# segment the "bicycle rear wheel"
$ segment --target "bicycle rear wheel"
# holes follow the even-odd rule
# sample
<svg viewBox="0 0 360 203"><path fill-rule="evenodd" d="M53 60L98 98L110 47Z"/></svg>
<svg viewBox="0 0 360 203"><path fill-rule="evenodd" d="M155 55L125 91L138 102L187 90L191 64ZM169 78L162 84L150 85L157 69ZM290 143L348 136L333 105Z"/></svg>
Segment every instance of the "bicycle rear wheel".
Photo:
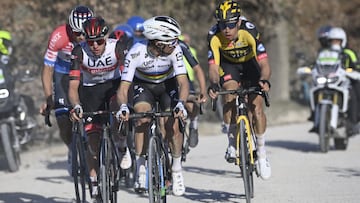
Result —
<svg viewBox="0 0 360 203"><path fill-rule="evenodd" d="M159 141L157 137L153 136L152 136L149 141L148 162L148 177L149 185L148 183L149 201L151 203L166 203L166 193L164 173L165 171L163 165L164 167L165 162L163 161L164 157L163 153L160 146L159 145Z"/></svg>
<svg viewBox="0 0 360 203"><path fill-rule="evenodd" d="M250 203L253 196L253 177L251 165L250 160L249 148L247 142L247 131L245 126L245 122L244 120L240 120L239 129L239 134L238 134L240 141L238 142L239 146L237 146L240 151L240 168L244 184L245 195L246 201L248 203Z"/></svg>

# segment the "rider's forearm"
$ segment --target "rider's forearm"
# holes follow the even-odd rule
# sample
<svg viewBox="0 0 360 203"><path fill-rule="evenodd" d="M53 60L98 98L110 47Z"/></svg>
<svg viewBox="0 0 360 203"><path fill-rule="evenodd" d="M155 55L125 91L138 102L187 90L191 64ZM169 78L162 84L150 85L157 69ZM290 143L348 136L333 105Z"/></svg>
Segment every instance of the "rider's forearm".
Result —
<svg viewBox="0 0 360 203"><path fill-rule="evenodd" d="M261 69L261 73L260 80L269 80L271 76L271 70L268 59L266 58L265 58L261 60L260 59L259 64Z"/></svg>
<svg viewBox="0 0 360 203"><path fill-rule="evenodd" d="M210 83L214 84L218 84L219 82L219 74L218 70L219 66L214 64L211 64L209 67L209 75Z"/></svg>
<svg viewBox="0 0 360 203"><path fill-rule="evenodd" d="M202 69L200 65L196 65L194 68L196 75L197 78L199 83L200 89L201 94L205 95L206 93L206 84L204 71Z"/></svg>
<svg viewBox="0 0 360 203"><path fill-rule="evenodd" d="M53 74L54 70L53 67L52 67L45 65L43 68L42 73L41 80L42 78L43 92L44 90L45 99L46 99L53 94Z"/></svg>
<svg viewBox="0 0 360 203"><path fill-rule="evenodd" d="M74 106L81 103L80 102L78 91L79 86L80 82L81 81L75 80L70 80L69 85L69 100L72 106Z"/></svg>
<svg viewBox="0 0 360 203"><path fill-rule="evenodd" d="M119 87L117 91L117 100L119 105L123 104L127 104L128 102L128 92L130 87L130 83L126 81L122 81L119 86Z"/></svg>
<svg viewBox="0 0 360 203"><path fill-rule="evenodd" d="M179 100L186 101L188 97L189 93L189 83L188 79L186 75L180 75L176 77L178 78L177 79L179 86L180 91L179 92Z"/></svg>

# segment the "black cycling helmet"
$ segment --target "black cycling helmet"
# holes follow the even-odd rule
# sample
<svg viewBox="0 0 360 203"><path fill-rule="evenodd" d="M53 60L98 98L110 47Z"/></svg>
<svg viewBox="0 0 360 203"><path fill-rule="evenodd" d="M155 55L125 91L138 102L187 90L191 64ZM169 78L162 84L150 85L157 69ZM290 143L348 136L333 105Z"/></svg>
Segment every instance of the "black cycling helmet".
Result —
<svg viewBox="0 0 360 203"><path fill-rule="evenodd" d="M237 21L241 15L241 10L239 4L233 1L229 0L225 0L218 5L215 12L215 17L217 21Z"/></svg>
<svg viewBox="0 0 360 203"><path fill-rule="evenodd" d="M71 12L68 18L69 24L70 26L74 32L82 32L82 26L84 22L92 17L93 17L93 11L91 11L91 9L85 6L80 6L82 5L75 7Z"/></svg>
<svg viewBox="0 0 360 203"><path fill-rule="evenodd" d="M85 38L88 40L95 40L99 38L103 38L108 32L109 29L105 22L105 20L101 17L94 17L84 22L83 27L85 35Z"/></svg>

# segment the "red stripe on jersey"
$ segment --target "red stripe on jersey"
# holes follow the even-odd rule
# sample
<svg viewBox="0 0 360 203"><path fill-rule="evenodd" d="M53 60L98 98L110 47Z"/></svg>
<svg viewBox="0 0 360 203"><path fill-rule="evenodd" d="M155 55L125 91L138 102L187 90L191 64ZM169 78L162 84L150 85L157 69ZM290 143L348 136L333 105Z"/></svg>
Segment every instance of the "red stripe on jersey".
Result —
<svg viewBox="0 0 360 203"><path fill-rule="evenodd" d="M69 77L77 80L80 80L80 74L81 74L80 70L70 70L69 73Z"/></svg>
<svg viewBox="0 0 360 203"><path fill-rule="evenodd" d="M267 53L263 53L257 56L258 61L259 61L268 57Z"/></svg>
<svg viewBox="0 0 360 203"><path fill-rule="evenodd" d="M213 59L209 60L208 59L208 64L211 65L211 64L215 64L215 60Z"/></svg>

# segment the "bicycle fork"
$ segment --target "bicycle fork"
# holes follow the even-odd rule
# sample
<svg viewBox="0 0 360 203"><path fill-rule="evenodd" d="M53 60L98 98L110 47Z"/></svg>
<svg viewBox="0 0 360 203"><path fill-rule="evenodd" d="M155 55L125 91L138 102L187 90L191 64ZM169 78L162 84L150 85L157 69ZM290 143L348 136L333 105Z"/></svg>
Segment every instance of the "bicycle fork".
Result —
<svg viewBox="0 0 360 203"><path fill-rule="evenodd" d="M252 164L254 164L253 145L253 143L251 143L252 138L250 125L249 121L245 115L240 115L237 119L237 135L236 140L237 146L241 146L240 145L240 124L241 120L243 120L245 125L245 129L247 138L246 137L248 148L249 148L250 162ZM238 147L236 149L236 165L240 165L240 148Z"/></svg>

